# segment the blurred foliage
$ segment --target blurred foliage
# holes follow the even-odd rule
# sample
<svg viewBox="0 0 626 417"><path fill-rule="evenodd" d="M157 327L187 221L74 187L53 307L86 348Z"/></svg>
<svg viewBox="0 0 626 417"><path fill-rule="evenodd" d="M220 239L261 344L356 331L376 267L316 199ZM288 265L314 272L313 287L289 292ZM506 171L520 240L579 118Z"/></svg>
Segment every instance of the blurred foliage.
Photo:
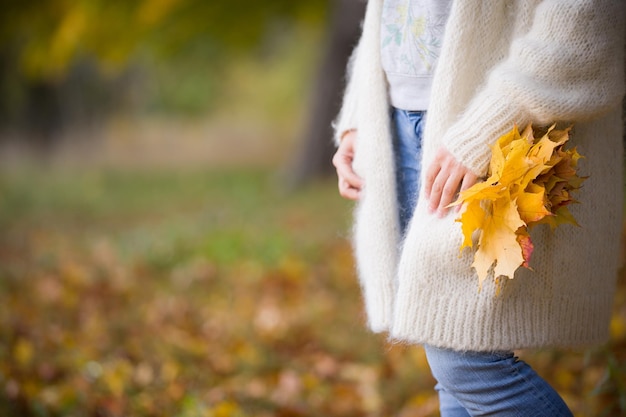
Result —
<svg viewBox="0 0 626 417"><path fill-rule="evenodd" d="M309 66L314 66L318 51L313 42L322 36L330 4L330 0L314 0L303 2L280 0L265 2L245 0L5 0L0 18L0 128L9 128L25 134L19 139L27 139L47 153L70 127L94 127L116 115L135 116L156 113L160 115L203 116L219 107L237 87L233 72L241 73L241 68L253 72L270 61L275 69L278 61L293 71L292 56L296 56ZM287 74L285 85L306 84L303 78L311 70ZM272 97L272 92L265 90L265 97ZM8 135L1 135L0 141L7 139ZM257 87L263 80L256 79Z"/></svg>
<svg viewBox="0 0 626 417"><path fill-rule="evenodd" d="M337 197L334 182L322 182L288 196L275 186L272 175L264 171L211 171L141 172L135 171L43 172L28 170L0 177L0 416L56 416L386 416L437 416L437 399L422 349L386 344L382 338L368 333L364 328L361 302L346 234L350 205ZM520 354L557 388L578 416L617 416L626 412L626 279L622 274L611 328L612 340L606 347L587 352L545 351Z"/></svg>
<svg viewBox="0 0 626 417"><path fill-rule="evenodd" d="M140 70L145 79L142 93L145 101L140 110L146 114L204 116L209 111L215 114L244 115L248 118L257 116L278 125L287 121L293 124L300 111L304 110L311 87L311 80L317 68L317 61L319 57L321 32L306 27L275 27L268 47L260 47L236 56L225 55L218 66L212 65L212 59L201 45L187 50L185 57L159 65L159 58L143 58L147 64Z"/></svg>
<svg viewBox="0 0 626 417"><path fill-rule="evenodd" d="M296 2L289 0L273 0L269 2L260 2L252 0L113 0L5 0L3 4L3 12L0 16L0 49L9 51L16 57L21 72L32 78L45 79L62 77L77 57L86 56L96 59L105 70L114 70L124 66L139 47L147 48L158 56L171 57L197 50L198 44L209 51L229 52L247 49L257 46L266 40L270 28L279 22L320 25L324 22L328 0L312 0L305 2Z"/></svg>

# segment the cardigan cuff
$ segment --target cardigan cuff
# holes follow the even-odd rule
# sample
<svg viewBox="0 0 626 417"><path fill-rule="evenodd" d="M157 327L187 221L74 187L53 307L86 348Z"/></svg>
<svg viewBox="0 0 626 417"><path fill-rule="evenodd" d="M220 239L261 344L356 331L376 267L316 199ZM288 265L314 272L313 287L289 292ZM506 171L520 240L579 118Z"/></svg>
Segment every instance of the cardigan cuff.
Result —
<svg viewBox="0 0 626 417"><path fill-rule="evenodd" d="M460 119L448 129L443 138L443 144L456 159L479 177L486 177L492 153L491 147L499 137L512 129L515 124L524 128L529 121L528 117L524 117L522 111L505 97L497 94L481 94L473 101Z"/></svg>

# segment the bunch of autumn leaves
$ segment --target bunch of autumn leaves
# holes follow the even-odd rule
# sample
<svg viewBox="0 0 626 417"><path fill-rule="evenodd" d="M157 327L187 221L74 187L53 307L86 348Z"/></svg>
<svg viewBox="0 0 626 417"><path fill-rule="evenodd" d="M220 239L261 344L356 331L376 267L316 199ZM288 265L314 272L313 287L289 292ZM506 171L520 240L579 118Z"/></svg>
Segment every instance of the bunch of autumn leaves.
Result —
<svg viewBox="0 0 626 417"><path fill-rule="evenodd" d="M454 205L464 204L458 221L461 222L464 239L461 249L473 246L472 234L478 230L478 245L472 266L476 271L481 285L495 262L494 277L505 276L511 278L519 267L529 268L529 260L534 249L528 229L540 224L547 224L554 228L564 223L577 224L567 206L576 201L572 196L586 178L577 176L577 164L581 156L575 149L564 150L563 146L569 139L569 129L557 130L553 126L544 134L534 131L529 125L521 134L516 127L501 137L492 147L492 157L487 180L477 184L462 192Z"/></svg>

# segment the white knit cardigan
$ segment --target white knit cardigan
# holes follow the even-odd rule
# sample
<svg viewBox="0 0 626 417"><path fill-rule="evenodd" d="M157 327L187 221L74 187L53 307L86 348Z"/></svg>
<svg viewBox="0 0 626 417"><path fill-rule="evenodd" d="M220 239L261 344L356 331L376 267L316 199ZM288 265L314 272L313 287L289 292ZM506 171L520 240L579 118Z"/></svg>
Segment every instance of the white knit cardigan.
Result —
<svg viewBox="0 0 626 417"><path fill-rule="evenodd" d="M353 55L343 106L335 125L336 138L349 129L358 129L354 168L364 179L365 187L356 208L353 242L369 325L373 331L388 331L391 339L455 349L480 351L550 346L581 346L606 340L618 266L623 194L621 101L624 93L624 26L626 16L624 0L510 0L504 1L456 0L451 9L435 77L424 137L423 167L428 167L438 147L444 145L456 158L481 177L485 175L491 155L489 145L515 124L522 127L527 124L574 123L571 142L585 157L581 165L581 174L590 176L576 197L581 203L570 208L581 227L563 225L552 232L547 226L536 227L531 233L535 248L531 261L532 272L523 268L497 292L493 278L486 280L480 292L477 277L471 266L473 255L470 249L460 252L462 233L453 210L444 219L428 213L426 198L421 195L405 239L399 235L387 88L380 60L380 19L383 0L369 0L360 41Z"/></svg>

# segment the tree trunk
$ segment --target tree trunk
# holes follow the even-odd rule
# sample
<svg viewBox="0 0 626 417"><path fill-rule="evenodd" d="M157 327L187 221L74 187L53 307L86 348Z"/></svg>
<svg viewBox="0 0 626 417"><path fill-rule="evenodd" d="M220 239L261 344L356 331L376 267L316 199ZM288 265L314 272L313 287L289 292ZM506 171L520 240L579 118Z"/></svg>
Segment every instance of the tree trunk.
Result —
<svg viewBox="0 0 626 417"><path fill-rule="evenodd" d="M333 170L331 159L334 152L331 123L339 111L342 97L345 86L345 74L347 61L360 35L360 23L363 19L366 2L361 0L334 0L334 5L331 16L324 54L318 70L317 78L314 84L313 98L306 129L299 148L294 159L295 163L290 170L291 174L289 180L292 187L305 183L315 178L330 174Z"/></svg>
<svg viewBox="0 0 626 417"><path fill-rule="evenodd" d="M44 81L35 81L27 85L27 100L23 123L34 151L38 152L45 157L53 150L60 139L63 123L61 108L61 98L58 84L54 82Z"/></svg>

